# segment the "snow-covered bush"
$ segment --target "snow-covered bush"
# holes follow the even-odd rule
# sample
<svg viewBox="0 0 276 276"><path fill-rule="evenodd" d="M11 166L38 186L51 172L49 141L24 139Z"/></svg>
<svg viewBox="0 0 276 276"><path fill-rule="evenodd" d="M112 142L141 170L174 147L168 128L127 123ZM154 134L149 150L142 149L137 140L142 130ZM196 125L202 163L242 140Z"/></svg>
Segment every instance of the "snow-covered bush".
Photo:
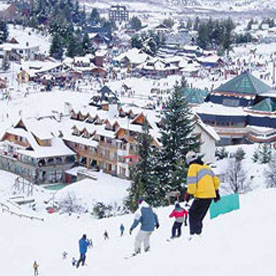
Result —
<svg viewBox="0 0 276 276"><path fill-rule="evenodd" d="M241 161L236 160L236 158L233 158L229 159L226 175L226 181L229 185L230 190L235 193L244 193L249 191L250 189L250 182L246 182L246 177L247 177L246 173L243 168L242 163Z"/></svg>
<svg viewBox="0 0 276 276"><path fill-rule="evenodd" d="M276 155L274 155L271 159L269 163L268 162L268 167L266 171L265 172L266 181L268 189L269 188L275 188L276 186Z"/></svg>
<svg viewBox="0 0 276 276"><path fill-rule="evenodd" d="M59 202L59 209L61 213L81 213L85 212L85 208L82 204L80 200L76 197L75 193L71 192L68 192L67 196L65 197L60 201Z"/></svg>
<svg viewBox="0 0 276 276"><path fill-rule="evenodd" d="M226 151L225 147L220 147L222 148L218 148L216 151L215 156L219 159L217 160L221 160L228 157L229 153Z"/></svg>
<svg viewBox="0 0 276 276"><path fill-rule="evenodd" d="M98 202L94 205L93 210L93 215L97 217L99 219L110 217L118 215L122 215L127 213L127 209L124 207L116 203L110 204L105 204L102 202Z"/></svg>

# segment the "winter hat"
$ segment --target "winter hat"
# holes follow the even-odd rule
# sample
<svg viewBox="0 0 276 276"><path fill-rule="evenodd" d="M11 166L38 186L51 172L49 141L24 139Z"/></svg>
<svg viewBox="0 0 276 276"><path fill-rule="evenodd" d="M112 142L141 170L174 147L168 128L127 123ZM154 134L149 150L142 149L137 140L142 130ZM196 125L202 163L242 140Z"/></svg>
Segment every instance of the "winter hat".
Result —
<svg viewBox="0 0 276 276"><path fill-rule="evenodd" d="M180 204L178 203L176 203L175 206L175 208L180 208Z"/></svg>
<svg viewBox="0 0 276 276"><path fill-rule="evenodd" d="M141 204L143 201L144 200L143 197L140 196L138 199L138 204Z"/></svg>
<svg viewBox="0 0 276 276"><path fill-rule="evenodd" d="M199 154L192 151L189 151L186 155L186 162L188 165L192 162L198 159L199 158Z"/></svg>
<svg viewBox="0 0 276 276"><path fill-rule="evenodd" d="M87 238L86 234L83 234L83 237L81 238L86 239Z"/></svg>

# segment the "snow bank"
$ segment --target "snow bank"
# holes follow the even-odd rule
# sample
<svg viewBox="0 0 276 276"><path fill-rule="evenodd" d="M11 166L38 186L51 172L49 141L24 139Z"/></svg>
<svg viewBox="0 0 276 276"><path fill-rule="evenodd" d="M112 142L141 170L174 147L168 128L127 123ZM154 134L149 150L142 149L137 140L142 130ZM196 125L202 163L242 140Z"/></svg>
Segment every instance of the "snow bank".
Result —
<svg viewBox="0 0 276 276"><path fill-rule="evenodd" d="M100 202L106 205L117 206L122 206L124 198L127 196L127 188L129 187L130 181L121 179L102 173L95 173L96 180L88 179L84 179L68 186L58 191L55 196L55 200L58 202L62 202L64 199L68 198L68 195L76 198L78 204L82 205L85 209L89 211L93 211L93 207L99 202Z"/></svg>

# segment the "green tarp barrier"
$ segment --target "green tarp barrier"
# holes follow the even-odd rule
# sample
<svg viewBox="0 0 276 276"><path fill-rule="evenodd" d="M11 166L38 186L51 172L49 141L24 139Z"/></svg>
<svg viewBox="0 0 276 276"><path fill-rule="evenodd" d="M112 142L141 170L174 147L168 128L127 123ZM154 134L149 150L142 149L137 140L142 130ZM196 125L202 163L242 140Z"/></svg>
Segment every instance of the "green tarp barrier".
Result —
<svg viewBox="0 0 276 276"><path fill-rule="evenodd" d="M240 208L239 199L239 194L232 194L230 195L222 196L220 202L219 200L216 204L213 200L210 207L210 218L212 219L222 214L224 214L232 211L237 210Z"/></svg>

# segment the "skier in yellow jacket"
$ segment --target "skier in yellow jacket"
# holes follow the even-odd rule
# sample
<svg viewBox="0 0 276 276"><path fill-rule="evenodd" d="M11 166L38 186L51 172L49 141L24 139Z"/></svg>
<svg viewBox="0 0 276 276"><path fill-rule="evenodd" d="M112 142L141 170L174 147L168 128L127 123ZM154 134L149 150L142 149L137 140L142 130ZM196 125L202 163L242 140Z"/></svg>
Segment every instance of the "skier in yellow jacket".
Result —
<svg viewBox="0 0 276 276"><path fill-rule="evenodd" d="M206 214L213 199L216 201L220 200L219 190L218 190L220 182L218 177L216 177L213 171L208 165L204 164L201 158L198 153L192 152L188 152L186 156L186 161L189 166L187 178L187 191L185 195L185 201L189 201L190 197L193 196L194 200L189 211L190 240L194 234L201 235L203 225L202 222Z"/></svg>

